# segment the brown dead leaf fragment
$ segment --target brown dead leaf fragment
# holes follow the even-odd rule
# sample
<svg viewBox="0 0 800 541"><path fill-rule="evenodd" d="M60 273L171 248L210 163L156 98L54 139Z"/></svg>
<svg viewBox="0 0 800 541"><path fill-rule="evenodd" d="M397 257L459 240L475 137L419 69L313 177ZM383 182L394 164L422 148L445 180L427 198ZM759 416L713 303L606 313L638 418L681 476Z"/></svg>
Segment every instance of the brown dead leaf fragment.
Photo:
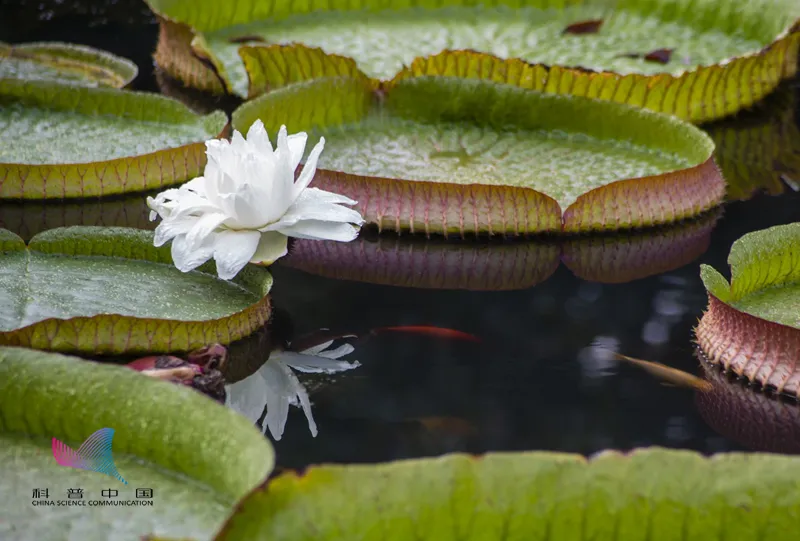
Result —
<svg viewBox="0 0 800 541"><path fill-rule="evenodd" d="M640 58L646 61L655 62L663 64L666 64L670 61L673 49L661 48L663 49L657 49L645 54L635 53L629 53L618 55L621 57L638 59Z"/></svg>
<svg viewBox="0 0 800 541"><path fill-rule="evenodd" d="M573 34L577 35L598 33L603 23L603 19L592 19L571 24L564 29L563 34Z"/></svg>
<svg viewBox="0 0 800 541"><path fill-rule="evenodd" d="M662 49L657 49L645 55L644 58L646 61L657 62L663 64L669 63L673 50L664 48Z"/></svg>
<svg viewBox="0 0 800 541"><path fill-rule="evenodd" d="M256 35L243 35L245 36L240 36L229 38L228 41L230 43L238 44L250 42L267 42L263 37Z"/></svg>

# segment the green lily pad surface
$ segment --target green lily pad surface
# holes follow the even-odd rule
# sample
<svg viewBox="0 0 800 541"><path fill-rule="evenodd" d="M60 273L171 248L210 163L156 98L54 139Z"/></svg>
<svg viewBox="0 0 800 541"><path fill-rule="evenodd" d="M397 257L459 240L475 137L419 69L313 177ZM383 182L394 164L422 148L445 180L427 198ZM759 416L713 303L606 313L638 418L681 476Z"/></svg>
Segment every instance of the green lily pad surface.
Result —
<svg viewBox="0 0 800 541"><path fill-rule="evenodd" d="M479 458L459 455L378 465L312 467L300 475L292 473L281 475L247 497L219 534L215 541L266 539L273 541L410 539L432 541L506 539L590 540L595 539L636 540L648 539L719 540L759 540L766 531L789 531L800 511L800 480L786 473L800 467L800 458L764 455L730 454L706 458L693 452L652 449L624 455L608 452L587 462L582 456L552 453L520 453L490 454Z"/></svg>
<svg viewBox="0 0 800 541"><path fill-rule="evenodd" d="M178 102L158 95L101 88L89 88L60 85L42 81L25 81L17 79L1 79L0 87L0 128L3 132L5 144L0 149L0 198L35 199L101 196L145 190L178 183L201 174L205 164L204 141L219 136L226 124L226 117L221 111L201 118Z"/></svg>
<svg viewBox="0 0 800 541"><path fill-rule="evenodd" d="M216 53L230 74L237 94L245 90L246 74L238 57L238 43L231 43L231 38L243 36L259 36L257 43L279 44L300 43L312 47L319 47L330 54L353 57L365 75L388 81L416 58L434 55L446 49L470 49L489 53L505 58L519 58L530 62L613 71L623 74L634 73L652 74L667 73L679 74L696 66L715 64L725 59L757 50L776 36L728 33L713 27L698 30L685 21L665 21L656 13L638 13L634 11L609 12L606 6L590 5L556 9L466 6L431 9L417 8L377 11L320 11L223 29L207 36L209 48ZM668 64L624 57L624 53L645 53L662 48L675 48ZM599 19L604 21L598 32L584 35L564 34L565 27L575 22Z"/></svg>
<svg viewBox="0 0 800 541"><path fill-rule="evenodd" d="M630 74L655 83L655 76L669 77L677 93L690 73L700 83L713 79L715 87L704 96L694 96L698 104L734 99L733 109L746 106L795 72L799 38L791 35L790 28L800 15L800 8L790 0L625 0L614 2L603 0L570 1L534 0L492 2L491 6L471 0L448 0L418 4L396 0L303 2L246 0L222 6L210 0L149 0L150 6L166 20L156 58L177 77L210 90L231 92L250 97L268 89L274 81L262 81L262 71L287 68L276 58L264 64L258 56L271 46L301 46L321 49L326 55L351 59L362 73L376 80L389 80L418 61L448 51L477 51L505 60L520 60L532 65L569 67L612 74L615 80ZM751 85L740 68L752 71L757 62L743 62L722 73L732 58L744 59L760 55L769 56L769 76L763 82L766 88L750 89L746 95L735 96L735 87ZM187 55L189 50L207 61L217 74L198 75L203 68ZM723 110L692 111L692 118L722 116ZM312 63L300 69L311 73L320 70L320 63ZM616 101L627 101L627 96L607 96Z"/></svg>
<svg viewBox="0 0 800 541"><path fill-rule="evenodd" d="M234 113L234 126L243 132L259 117L272 133L283 123L291 131L309 130L327 140L314 185L353 197L367 221L390 229L445 233L522 233L603 230L659 224L695 215L715 205L723 196L724 184L711 158L714 143L703 132L676 119L608 102L530 92L516 87L471 79L420 77L405 80L392 87L380 102L373 103L369 85L357 78L330 78L284 87L245 104Z"/></svg>
<svg viewBox="0 0 800 541"><path fill-rule="evenodd" d="M87 46L55 42L29 43L12 45L0 42L0 78L11 78L29 80L39 80L93 87L99 86L121 88L129 84L137 76L138 68L134 63L126 59Z"/></svg>
<svg viewBox="0 0 800 541"><path fill-rule="evenodd" d="M734 243L728 260L732 276L730 284L719 272L704 264L701 275L709 293L710 304L697 329L698 342L711 362L720 364L753 381L772 386L783 392L800 395L800 223L793 223L747 234Z"/></svg>
<svg viewBox="0 0 800 541"><path fill-rule="evenodd" d="M64 351L81 351L93 353L129 353L188 350L217 342L226 343L249 334L267 321L269 316L269 300L267 296L272 280L268 272L258 267L246 269L241 277L231 282L218 279L208 265L199 271L183 273L172 266L169 249L152 247L152 233L132 229L79 226L48 231L35 236L26 246L20 238L6 231L0 259L0 343Z"/></svg>
<svg viewBox="0 0 800 541"><path fill-rule="evenodd" d="M207 539L219 528L237 500L265 479L275 461L271 446L247 419L188 388L151 378L124 367L97 364L72 357L19 348L0 348L0 488L0 538L36 541L138 539L150 534ZM52 449L54 437L77 451L83 441L102 427L114 430L111 444L114 466L126 483L103 473L58 465ZM151 498L136 497L143 488L152 491Z"/></svg>

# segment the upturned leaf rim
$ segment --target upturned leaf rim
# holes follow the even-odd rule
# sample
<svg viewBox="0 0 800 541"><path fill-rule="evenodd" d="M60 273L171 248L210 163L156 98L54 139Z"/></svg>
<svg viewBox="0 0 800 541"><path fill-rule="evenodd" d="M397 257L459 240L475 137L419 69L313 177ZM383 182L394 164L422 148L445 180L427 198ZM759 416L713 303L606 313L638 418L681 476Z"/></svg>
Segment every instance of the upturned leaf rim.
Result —
<svg viewBox="0 0 800 541"><path fill-rule="evenodd" d="M747 54L724 59L715 64L696 67L676 76L664 73L655 75L621 74L611 71L599 71L578 67L532 63L513 58L505 59L473 50L448 50L426 57L419 57L395 76L430 74L464 77L464 64L478 64L482 67L471 75L480 78L494 78L499 73L529 71L535 76L530 84L533 89L550 89L625 103L675 115L695 123L722 118L752 105L773 91L781 81L796 75L800 46L800 11L784 2L788 22L769 44ZM157 64L175 78L187 85L215 94L235 93L222 63L209 47L203 33L225 27L229 23L201 24L201 9L187 10L181 0L146 0L160 20L159 42L154 56ZM324 76L332 70L356 71L366 77L356 66L354 60L297 44L286 45L244 45L239 50L249 78L247 100L292 80ZM215 11L214 16L230 18L230 25L296 12L279 0L257 4L252 0L243 0L233 12ZM556 9L583 3L583 1L537 1L521 4ZM333 10L331 3L317 3L312 1L298 5L296 13L306 13L314 9ZM688 13L695 13L691 6L697 5L700 18L707 16L706 0L689 0L689 7L681 6ZM473 6L475 2L468 0L434 3L435 5ZM645 0L630 0L632 7L644 10L651 2ZM311 71L304 75L293 69L292 62ZM389 1L378 3L387 8L407 3ZM372 79L372 84L379 85L392 82ZM509 2L500 5L519 6L520 2ZM678 4L665 0L656 0L667 5ZM351 4L343 4L344 9L352 9Z"/></svg>
<svg viewBox="0 0 800 541"><path fill-rule="evenodd" d="M731 270L731 282L711 266L702 264L700 274L708 294L709 304L695 330L697 342L709 362L748 380L781 393L793 395L800 398L800 328L763 318L757 314L746 312L734 306L737 301L750 294L800 282L800 223L792 223L749 233L734 242L728 260Z"/></svg>
<svg viewBox="0 0 800 541"><path fill-rule="evenodd" d="M600 133L605 126L623 133L618 138L656 147L651 135L669 133L670 151L677 145L694 166L643 177L617 180L585 192L564 210L553 197L531 187L422 181L366 176L318 168L313 185L326 190L343 194L358 202L356 207L368 223L377 225L378 229L430 234L465 236L476 233L486 233L490 235L567 234L614 231L673 223L696 216L717 206L724 199L725 183L713 159L714 143L705 132L677 118L617 103L565 95L530 92L513 85L466 78L420 76L405 78L386 92L376 91L369 81L359 77L333 77L309 80L277 89L243 104L232 115L232 126L243 133L259 118L272 134L284 123L291 132L358 122L376 107L392 99L399 114L434 114L407 97L427 85L438 92L437 97L454 104L454 109L435 113L452 120L452 114L467 115L466 105L446 100L447 92L456 95L474 93L476 100L483 99L483 93L492 93L529 104L545 103L574 114L564 117L554 129L580 124L583 133ZM523 126L519 115L500 111L496 102L486 103L468 114L482 114L483 122L494 125L496 117L509 124ZM602 122L590 122L580 115L589 115Z"/></svg>

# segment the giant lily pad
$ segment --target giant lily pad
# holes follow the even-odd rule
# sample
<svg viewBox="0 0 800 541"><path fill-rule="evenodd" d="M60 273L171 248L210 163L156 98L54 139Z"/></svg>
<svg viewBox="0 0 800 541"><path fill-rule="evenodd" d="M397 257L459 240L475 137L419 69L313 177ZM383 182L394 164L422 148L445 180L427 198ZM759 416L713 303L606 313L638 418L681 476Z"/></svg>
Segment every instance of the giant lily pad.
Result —
<svg viewBox="0 0 800 541"><path fill-rule="evenodd" d="M529 240L518 242L451 242L414 236L374 237L365 232L351 243L295 239L288 256L280 260L279 264L321 276L376 284L427 289L504 290L518 290L532 287L548 279L562 261L573 273L586 280L608 283L622 283L669 271L690 263L707 250L718 213L714 213L699 221L633 235L605 236L569 239L558 242L551 240Z"/></svg>
<svg viewBox="0 0 800 541"><path fill-rule="evenodd" d="M54 42L29 43L12 45L0 42L0 78L12 78L30 80L40 80L81 85L93 87L97 86L121 88L127 85L136 77L138 69L134 62L88 46Z"/></svg>
<svg viewBox="0 0 800 541"><path fill-rule="evenodd" d="M269 290L273 279L264 268L248 267L231 282L217 279L212 262L190 273L182 273L173 267L169 247L154 248L152 233L133 229L76 226L47 231L35 236L26 246L22 238L0 229L0 344L59 351L77 351L100 354L188 351L216 342L225 344L248 335L266 323L270 314Z"/></svg>
<svg viewBox="0 0 800 541"><path fill-rule="evenodd" d="M718 272L708 265L702 265L701 276L708 291L709 305L696 330L698 343L708 360L750 380L775 389L779 392L800 396L800 223L793 223L747 234L733 244L728 260L732 275L730 283Z"/></svg>
<svg viewBox="0 0 800 541"><path fill-rule="evenodd" d="M146 190L174 184L202 174L206 159L204 142L221 134L226 125L226 115L220 111L200 118L179 102L158 95L104 88L92 88L18 79L0 79L0 123L5 141L0 150L0 199L39 199L105 196Z"/></svg>
<svg viewBox="0 0 800 541"><path fill-rule="evenodd" d="M468 79L420 77L405 79L375 102L369 84L358 78L326 78L283 87L244 104L233 115L234 128L244 132L259 117L271 133L285 123L290 132L304 130L326 138L326 148L319 161L315 186L352 197L366 221L387 229L463 235L468 233L513 234L600 231L663 224L694 216L716 205L724 196L724 183L712 159L713 143L704 132L676 118L610 102L531 92L512 86Z"/></svg>
<svg viewBox="0 0 800 541"><path fill-rule="evenodd" d="M547 539L570 540L607 539L625 540L656 539L715 540L732 539L744 541L761 539L764 532L792 531L800 508L800 480L786 473L800 467L800 458L768 455L730 454L706 458L693 452L653 449L624 454L608 452L587 462L582 456L552 453L520 453L490 454L480 458L458 455L374 465L313 467L303 474L285 473L249 495L216 537L216 541L267 539L271 541L378 539L419 540Z"/></svg>
<svg viewBox="0 0 800 541"><path fill-rule="evenodd" d="M247 419L188 388L150 378L123 367L102 365L71 357L25 349L0 347L0 492L0 535L3 539L63 541L79 538L83 540L138 539L147 534L186 536L206 540L221 525L235 502L264 480L275 462L271 446ZM113 429L112 454L116 469L127 484L98 472L60 466L53 457L53 437L76 449L93 433L102 428ZM152 489L152 499L137 499L136 492L142 489ZM115 501L152 502L150 506L101 503ZM83 490L80 498L67 496L69 490Z"/></svg>
<svg viewBox="0 0 800 541"><path fill-rule="evenodd" d="M563 92L625 102L672 113L696 121L719 117L754 103L795 72L798 54L800 6L792 0L637 0L610 2L606 0L561 1L543 0L495 1L490 5L472 0L449 0L418 4L398 0L364 1L337 0L304 2L244 0L223 5L212 0L147 0L162 22L156 62L178 79L204 90L253 96L286 81L358 70L376 81L388 81L408 66L415 73L480 77L509 82L527 71L525 85L535 89L564 88Z"/></svg>

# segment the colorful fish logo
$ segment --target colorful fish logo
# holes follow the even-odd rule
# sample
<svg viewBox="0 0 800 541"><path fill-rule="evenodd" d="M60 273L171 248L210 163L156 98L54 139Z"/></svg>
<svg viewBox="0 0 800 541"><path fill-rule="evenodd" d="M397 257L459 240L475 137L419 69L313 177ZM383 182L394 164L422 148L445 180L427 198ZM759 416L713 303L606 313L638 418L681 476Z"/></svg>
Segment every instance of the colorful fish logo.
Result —
<svg viewBox="0 0 800 541"><path fill-rule="evenodd" d="M83 442L77 451L55 438L52 439L52 452L58 465L102 473L115 478L127 485L127 481L119 474L114 463L112 455L112 444L114 429L110 428L102 428L91 435Z"/></svg>

